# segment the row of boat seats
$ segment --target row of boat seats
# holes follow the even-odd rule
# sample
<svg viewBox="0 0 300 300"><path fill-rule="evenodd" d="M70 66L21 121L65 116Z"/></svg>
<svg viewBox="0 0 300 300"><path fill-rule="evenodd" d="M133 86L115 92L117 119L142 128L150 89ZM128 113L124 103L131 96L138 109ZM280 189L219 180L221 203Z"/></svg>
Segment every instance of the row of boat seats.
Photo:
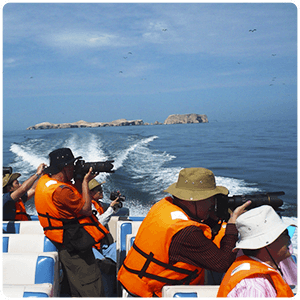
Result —
<svg viewBox="0 0 300 300"><path fill-rule="evenodd" d="M7 233L26 234L39 233L43 234L44 233L43 229L38 220L35 220L31 221L3 221L3 233ZM109 230L113 237L116 242L117 227L117 223L120 217L118 216L112 216L109 222L108 223Z"/></svg>
<svg viewBox="0 0 300 300"><path fill-rule="evenodd" d="M3 233L18 234L44 234L43 227L41 226L39 221L3 221Z"/></svg>
<svg viewBox="0 0 300 300"><path fill-rule="evenodd" d="M57 297L59 294L59 263L58 252L38 252L36 253L3 253L2 257L3 275L3 284L5 288L5 296L11 297L11 293L14 289L14 287L19 290L27 291L27 289L36 289L45 288L45 284L52 285L46 294L52 297Z"/></svg>
<svg viewBox="0 0 300 300"><path fill-rule="evenodd" d="M219 285L194 285L185 286L187 285L171 286L167 286L167 285L162 288L162 297L171 298L207 298L212 297L216 298L218 292L219 286Z"/></svg>
<svg viewBox="0 0 300 300"><path fill-rule="evenodd" d="M46 252L53 252L57 251L57 250L53 243L43 234L2 234L3 246L3 253L25 253Z"/></svg>

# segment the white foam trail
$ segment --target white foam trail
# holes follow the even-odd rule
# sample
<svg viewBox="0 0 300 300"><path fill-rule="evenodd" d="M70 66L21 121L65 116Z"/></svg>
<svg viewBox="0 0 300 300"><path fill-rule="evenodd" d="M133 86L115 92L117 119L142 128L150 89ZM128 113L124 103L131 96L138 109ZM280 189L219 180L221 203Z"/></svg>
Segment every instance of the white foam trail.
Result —
<svg viewBox="0 0 300 300"><path fill-rule="evenodd" d="M74 134L66 141L65 146L71 149L75 157L82 156L82 159L89 162L105 161L109 159L102 149L103 148L103 144L101 140L101 137L94 134L89 133L83 138ZM111 175L110 173L99 173L95 179L99 181L105 181L107 177Z"/></svg>
<svg viewBox="0 0 300 300"><path fill-rule="evenodd" d="M230 196L235 195L245 195L250 194L261 191L258 187L252 187L257 184L251 183L247 183L243 180L233 178L216 176L215 175L216 185L224 186L229 190L229 194Z"/></svg>
<svg viewBox="0 0 300 300"><path fill-rule="evenodd" d="M132 145L127 149L124 151L123 149L122 151L117 153L114 164L114 170L116 170L123 166L123 162L127 159L129 154L134 151L137 147L145 145L151 142L157 138L158 138L157 136L153 136L139 141L133 145Z"/></svg>
<svg viewBox="0 0 300 300"><path fill-rule="evenodd" d="M12 167L14 172L18 172L22 174L19 180L22 182L23 180L28 178L29 174L36 172L36 170L41 163L48 163L48 159L47 158L42 156L35 153L34 153L32 149L22 145L12 144L10 148L10 151L16 155L15 162L11 164L11 168Z"/></svg>
<svg viewBox="0 0 300 300"><path fill-rule="evenodd" d="M27 149L21 146L16 144L12 144L10 148L11 152L13 152L19 159L21 161L28 163L35 168L37 168L41 163L45 163L45 158L36 154L32 152L32 149Z"/></svg>

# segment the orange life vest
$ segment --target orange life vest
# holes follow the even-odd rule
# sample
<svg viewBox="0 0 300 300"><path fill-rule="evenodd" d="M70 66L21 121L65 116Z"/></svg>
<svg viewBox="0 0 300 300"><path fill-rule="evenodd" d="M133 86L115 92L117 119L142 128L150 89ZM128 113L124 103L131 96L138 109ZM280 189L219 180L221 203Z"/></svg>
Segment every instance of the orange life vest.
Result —
<svg viewBox="0 0 300 300"><path fill-rule="evenodd" d="M57 187L66 186L70 188L74 193L80 196L80 193L72 185L62 182L53 179L46 174L40 178L36 187L35 194L35 203L36 209L38 213L39 220L44 230L45 235L51 240L59 243L63 243L63 232L67 227L66 223L71 220L77 221L79 227L83 227L94 239L95 243L99 243L102 238L109 232L103 225L101 225L93 214L89 217L81 215L68 219L61 218L58 210L53 202L52 196Z"/></svg>
<svg viewBox="0 0 300 300"><path fill-rule="evenodd" d="M175 234L184 228L192 225L201 228L205 236L210 239L211 237L211 229L206 225L190 220L189 216L180 208L172 203L173 199L170 197L166 197L153 206L142 223L136 236L135 241L128 254L118 274L118 279L129 292L135 295L143 297L162 296L161 288L165 285L195 285L204 283L204 269L182 262L178 262L173 265L169 264L169 250L172 239Z"/></svg>
<svg viewBox="0 0 300 300"><path fill-rule="evenodd" d="M217 234L214 238L213 241L218 247L219 249L220 247L220 245L221 241L225 234L227 223L225 222L219 221L222 222L220 226L220 228Z"/></svg>
<svg viewBox="0 0 300 300"><path fill-rule="evenodd" d="M94 206L100 215L104 213L104 209L103 207L98 201L92 200L92 202Z"/></svg>
<svg viewBox="0 0 300 300"><path fill-rule="evenodd" d="M27 221L30 220L30 217L26 212L25 204L23 202L21 198L19 200L15 202L15 206L16 210L15 220L23 221Z"/></svg>
<svg viewBox="0 0 300 300"><path fill-rule="evenodd" d="M280 274L274 269L268 266L245 255L238 257L228 270L225 275L222 281L218 292L217 297L226 297L233 288L243 279L248 277L252 277L258 274L267 274L271 277L272 281L277 293L277 297L293 297L294 295L290 287L284 280Z"/></svg>

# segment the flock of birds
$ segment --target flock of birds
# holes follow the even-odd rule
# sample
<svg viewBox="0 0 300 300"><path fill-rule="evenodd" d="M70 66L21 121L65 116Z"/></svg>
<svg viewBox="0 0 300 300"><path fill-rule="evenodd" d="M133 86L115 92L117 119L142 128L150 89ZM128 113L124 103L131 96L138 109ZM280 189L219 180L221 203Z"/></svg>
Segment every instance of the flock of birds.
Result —
<svg viewBox="0 0 300 300"><path fill-rule="evenodd" d="M127 55L128 56L123 56L124 59L127 59L129 55L132 55L132 52L128 52ZM257 29L255 28L253 29L248 29L250 30L248 31L253 33L257 31ZM162 28L161 30L164 32L168 31L167 30L167 28ZM273 77L272 80L272 82L274 82L276 79L276 77ZM272 53L271 56L274 56L272 57L276 56L276 53ZM123 70L122 72L120 69L119 74L123 74ZM273 86L273 83L272 83L270 83L269 86ZM141 80L146 80L146 78L141 78ZM241 63L242 62L238 62L239 66ZM33 79L33 76L31 76L30 79ZM282 84L285 85L285 83Z"/></svg>
<svg viewBox="0 0 300 300"><path fill-rule="evenodd" d="M253 29L248 29L250 30L248 31L253 33L257 31L257 29L255 28ZM164 32L168 30L165 28L162 29L163 33ZM273 77L272 80L272 82L274 82L276 78L277 77ZM272 53L271 56L273 56L273 57L277 55L274 53ZM128 52L128 54L126 55L132 55L132 52ZM123 56L124 59L127 59L128 57L129 56ZM123 74L123 71L119 71L120 74ZM273 83L270 83L269 86L273 86ZM146 78L141 78L141 80L146 80ZM238 62L238 64L241 64L241 62ZM282 84L285 85L285 83Z"/></svg>

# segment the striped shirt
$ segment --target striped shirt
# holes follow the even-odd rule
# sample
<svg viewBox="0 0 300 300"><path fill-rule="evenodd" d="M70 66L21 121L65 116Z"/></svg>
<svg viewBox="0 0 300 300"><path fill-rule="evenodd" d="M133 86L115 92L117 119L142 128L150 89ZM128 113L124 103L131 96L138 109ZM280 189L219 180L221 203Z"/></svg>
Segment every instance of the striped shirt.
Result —
<svg viewBox="0 0 300 300"><path fill-rule="evenodd" d="M228 297L254 297L252 298L261 297L276 297L277 293L273 286L268 279L268 276L260 275L258 276L260 277L246 278L244 279L239 282L230 292L227 296Z"/></svg>
<svg viewBox="0 0 300 300"><path fill-rule="evenodd" d="M236 257L236 253L231 252L238 238L238 233L235 224L227 224L225 234L221 242L221 248L219 248L209 239L204 235L202 230L195 226L189 226L181 230L175 234L172 240L169 251L169 263L174 264L179 261L217 272L223 273L227 271L227 270L234 261Z"/></svg>

